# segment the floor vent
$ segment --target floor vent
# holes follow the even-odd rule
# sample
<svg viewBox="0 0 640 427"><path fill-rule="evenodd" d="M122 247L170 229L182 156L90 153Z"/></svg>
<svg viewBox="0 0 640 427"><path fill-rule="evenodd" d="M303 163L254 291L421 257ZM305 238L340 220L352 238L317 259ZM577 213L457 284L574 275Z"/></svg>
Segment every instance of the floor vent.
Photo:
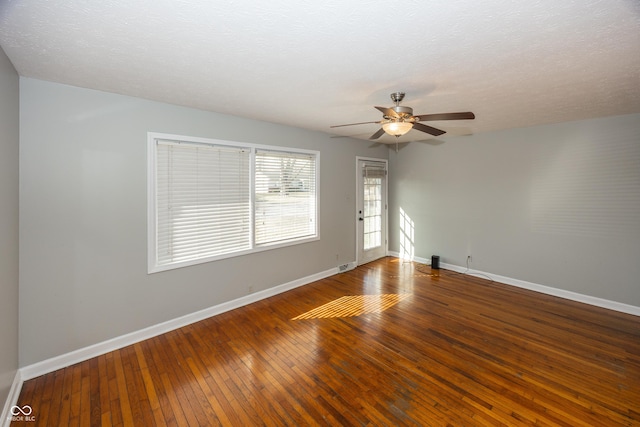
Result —
<svg viewBox="0 0 640 427"><path fill-rule="evenodd" d="M343 272L344 272L350 269L350 265L348 264L343 264L338 267L340 273Z"/></svg>

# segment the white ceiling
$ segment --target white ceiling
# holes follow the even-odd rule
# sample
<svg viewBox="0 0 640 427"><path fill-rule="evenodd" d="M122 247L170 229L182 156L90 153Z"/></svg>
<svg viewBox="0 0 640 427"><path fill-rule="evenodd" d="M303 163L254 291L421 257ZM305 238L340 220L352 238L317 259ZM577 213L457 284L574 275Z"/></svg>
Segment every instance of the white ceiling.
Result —
<svg viewBox="0 0 640 427"><path fill-rule="evenodd" d="M391 106L390 92L407 92L403 105L414 107L415 114L473 110L477 120L428 123L448 131L446 136L640 112L640 1L636 0L436 0L424 1L354 0L347 1L273 0L217 1L206 0L3 0L0 4L0 44L21 76L107 91L336 134L366 138L378 129L376 124L330 129L329 125L378 120L382 117L373 105ZM432 138L414 130L402 138L407 141Z"/></svg>

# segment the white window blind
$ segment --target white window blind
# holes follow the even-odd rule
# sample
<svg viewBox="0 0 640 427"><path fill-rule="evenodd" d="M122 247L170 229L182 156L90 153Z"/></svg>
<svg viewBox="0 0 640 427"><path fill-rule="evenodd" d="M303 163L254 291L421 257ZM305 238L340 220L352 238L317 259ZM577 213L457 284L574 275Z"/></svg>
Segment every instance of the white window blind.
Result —
<svg viewBox="0 0 640 427"><path fill-rule="evenodd" d="M316 199L316 156L312 154L262 150L257 150L255 164L256 175L255 214L254 218L255 226L255 245L265 245L289 240L317 236Z"/></svg>
<svg viewBox="0 0 640 427"><path fill-rule="evenodd" d="M320 152L314 151L155 133L148 133L148 272L152 273L319 239L319 226L317 222L317 186Z"/></svg>
<svg viewBox="0 0 640 427"><path fill-rule="evenodd" d="M224 254L251 249L251 215L250 150L246 148L158 140L156 150L156 245L158 266L217 256Z"/></svg>

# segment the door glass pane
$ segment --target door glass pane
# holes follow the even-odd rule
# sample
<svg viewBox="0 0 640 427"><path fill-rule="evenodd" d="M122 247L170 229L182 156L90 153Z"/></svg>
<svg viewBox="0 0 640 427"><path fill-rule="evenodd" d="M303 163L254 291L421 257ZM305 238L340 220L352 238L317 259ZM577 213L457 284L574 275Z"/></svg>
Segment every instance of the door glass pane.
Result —
<svg viewBox="0 0 640 427"><path fill-rule="evenodd" d="M382 233L382 179L377 177L364 177L364 250L368 250L376 247L380 247L382 241L381 237Z"/></svg>

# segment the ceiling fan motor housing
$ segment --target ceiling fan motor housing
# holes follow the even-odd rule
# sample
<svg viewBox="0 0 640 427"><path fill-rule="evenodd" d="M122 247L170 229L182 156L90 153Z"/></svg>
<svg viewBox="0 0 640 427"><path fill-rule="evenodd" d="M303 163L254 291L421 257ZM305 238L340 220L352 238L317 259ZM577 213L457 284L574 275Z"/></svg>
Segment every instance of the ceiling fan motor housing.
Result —
<svg viewBox="0 0 640 427"><path fill-rule="evenodd" d="M401 106L395 106L390 108L391 109L395 111L401 119L410 118L413 114L413 110L411 107ZM390 117L384 117L387 118L392 118Z"/></svg>
<svg viewBox="0 0 640 427"><path fill-rule="evenodd" d="M395 92L390 94L390 97L395 104L395 106L389 108L397 114L397 117L394 117L386 115L382 116L387 120L400 121L404 121L410 119L413 115L413 110L411 107L401 106L398 104L404 99L405 93L403 92Z"/></svg>

